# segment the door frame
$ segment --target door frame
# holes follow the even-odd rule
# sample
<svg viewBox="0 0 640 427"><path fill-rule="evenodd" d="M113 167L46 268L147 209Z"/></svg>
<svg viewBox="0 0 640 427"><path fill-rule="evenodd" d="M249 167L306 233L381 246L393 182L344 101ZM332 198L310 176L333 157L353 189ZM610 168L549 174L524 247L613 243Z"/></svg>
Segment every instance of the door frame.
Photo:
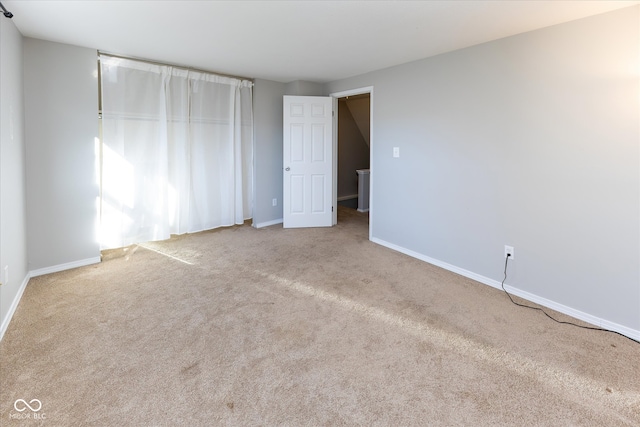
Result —
<svg viewBox="0 0 640 427"><path fill-rule="evenodd" d="M369 147L370 161L369 217L369 241L372 237L372 228L374 212L374 208L372 202L374 189L373 185L374 181L373 164L374 136L373 129L373 118L374 86L369 86L349 90L331 93L334 115L333 138L333 193L332 197L334 209L332 221L333 225L337 225L337 197L338 175L338 169L337 165L338 161L338 99L348 96L352 96L364 94L369 94L370 98L370 109L369 113L370 123L370 143Z"/></svg>

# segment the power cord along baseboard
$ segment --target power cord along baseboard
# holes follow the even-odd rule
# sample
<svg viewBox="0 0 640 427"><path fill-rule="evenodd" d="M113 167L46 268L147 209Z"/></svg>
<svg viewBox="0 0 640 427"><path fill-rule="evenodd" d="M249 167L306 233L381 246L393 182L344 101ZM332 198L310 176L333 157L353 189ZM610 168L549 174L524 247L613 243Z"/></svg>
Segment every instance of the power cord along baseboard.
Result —
<svg viewBox="0 0 640 427"><path fill-rule="evenodd" d="M511 256L509 252L505 258L504 273L504 277L501 284L502 289L509 298L513 304L522 307L534 310L541 311L545 316L554 321L560 324L572 325L573 326L585 329L613 333L619 335L628 339L636 343L640 344L640 341L634 339L623 334L619 332L607 329L597 327L593 327L580 325L570 322L557 320L546 312L545 310L539 307L530 306L525 304L518 303L513 299L511 294L506 290L504 285L507 278L507 272L508 262Z"/></svg>

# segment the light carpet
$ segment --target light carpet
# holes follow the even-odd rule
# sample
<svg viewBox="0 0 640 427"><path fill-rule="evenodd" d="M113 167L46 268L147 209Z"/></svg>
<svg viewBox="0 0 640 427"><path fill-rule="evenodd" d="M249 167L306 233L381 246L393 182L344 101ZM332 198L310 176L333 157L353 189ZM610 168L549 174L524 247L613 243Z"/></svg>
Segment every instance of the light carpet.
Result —
<svg viewBox="0 0 640 427"><path fill-rule="evenodd" d="M367 241L367 215L340 207L337 227L287 230L278 225L256 230L246 225L181 236L172 239L106 252L100 264L31 279L0 347L0 425L87 426L332 426L339 425L386 426L640 426L640 345L617 335L556 324L538 312L517 307L500 291ZM42 405L36 413L23 404L37 405L36 398Z"/></svg>

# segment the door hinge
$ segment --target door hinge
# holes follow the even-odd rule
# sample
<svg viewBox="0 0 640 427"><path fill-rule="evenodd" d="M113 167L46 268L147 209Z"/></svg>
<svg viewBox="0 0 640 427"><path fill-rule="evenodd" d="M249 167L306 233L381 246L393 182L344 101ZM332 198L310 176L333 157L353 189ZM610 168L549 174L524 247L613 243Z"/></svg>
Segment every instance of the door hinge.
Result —
<svg viewBox="0 0 640 427"><path fill-rule="evenodd" d="M332 111L332 115L334 118L335 114L335 111Z"/></svg>
<svg viewBox="0 0 640 427"><path fill-rule="evenodd" d="M334 207L332 205L332 213L334 211Z"/></svg>

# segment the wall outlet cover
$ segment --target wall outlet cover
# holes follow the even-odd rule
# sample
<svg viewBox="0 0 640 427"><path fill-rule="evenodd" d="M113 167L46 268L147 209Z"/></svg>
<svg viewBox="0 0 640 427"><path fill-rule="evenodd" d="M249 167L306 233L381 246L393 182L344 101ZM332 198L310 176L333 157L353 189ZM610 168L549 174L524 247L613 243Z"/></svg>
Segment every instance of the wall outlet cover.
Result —
<svg viewBox="0 0 640 427"><path fill-rule="evenodd" d="M505 244L504 251L504 255L505 259L509 254L510 256L508 257L512 260L516 258L515 257L514 247L506 245Z"/></svg>

